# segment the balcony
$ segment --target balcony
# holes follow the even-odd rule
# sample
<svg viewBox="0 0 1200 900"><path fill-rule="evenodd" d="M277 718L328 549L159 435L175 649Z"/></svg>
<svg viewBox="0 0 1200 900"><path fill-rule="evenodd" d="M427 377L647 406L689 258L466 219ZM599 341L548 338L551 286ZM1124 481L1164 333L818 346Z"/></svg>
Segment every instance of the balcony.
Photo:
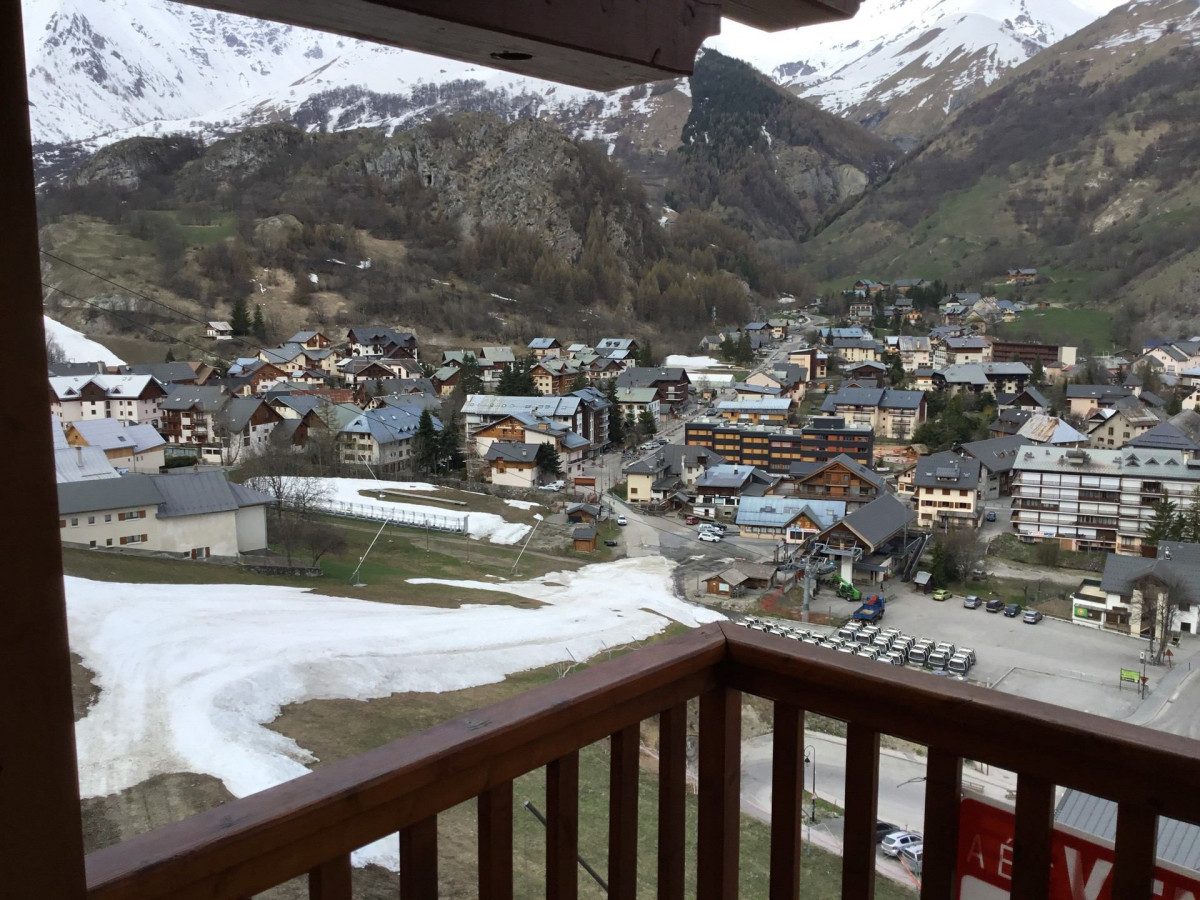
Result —
<svg viewBox="0 0 1200 900"><path fill-rule="evenodd" d="M699 697L696 897L725 900L738 896L741 692L773 700L775 721L770 853L770 898L797 897L801 843L804 715L807 711L848 721L846 800L841 892L844 898L871 898L875 874L875 819L881 733L928 745L922 899L956 897L955 869L964 758L1018 772L1011 896L1045 897L1049 877L1055 784L1077 788L1119 803L1112 896L1133 900L1153 897L1156 815L1200 822L1200 743L1001 693L868 663L723 623L650 647L278 786L92 854L86 859L90 900L243 898L306 874L312 900L347 900L351 895L351 851L394 832L400 832L401 898L437 897L437 814L467 800L477 799L479 897L513 898L513 778L546 767L546 897L575 898L578 884L578 752L595 741L610 741L608 894L631 899L637 892L639 725L657 715L661 734L657 806L657 897L684 898L687 702Z"/></svg>

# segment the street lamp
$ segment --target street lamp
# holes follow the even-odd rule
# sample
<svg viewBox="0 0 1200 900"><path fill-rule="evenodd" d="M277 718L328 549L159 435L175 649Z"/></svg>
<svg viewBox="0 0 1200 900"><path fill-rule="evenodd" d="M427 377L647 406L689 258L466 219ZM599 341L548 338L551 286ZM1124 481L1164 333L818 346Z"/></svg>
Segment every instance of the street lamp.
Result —
<svg viewBox="0 0 1200 900"><path fill-rule="evenodd" d="M804 763L807 768L811 762L812 768L810 799L811 803L810 808L810 822L815 824L815 800L816 796L815 783L816 778L815 745L809 745L804 748Z"/></svg>

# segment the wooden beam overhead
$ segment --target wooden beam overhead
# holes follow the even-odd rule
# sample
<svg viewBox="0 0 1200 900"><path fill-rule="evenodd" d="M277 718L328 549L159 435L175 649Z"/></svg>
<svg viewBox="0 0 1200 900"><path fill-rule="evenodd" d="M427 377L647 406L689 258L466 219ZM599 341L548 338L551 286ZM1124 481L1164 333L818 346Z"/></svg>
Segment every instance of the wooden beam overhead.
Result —
<svg viewBox="0 0 1200 900"><path fill-rule="evenodd" d="M721 14L759 28L778 30L853 16L859 0L677 0L390 0L179 0L194 5L331 32L595 90L613 90L641 83L691 75L700 43L719 32Z"/></svg>

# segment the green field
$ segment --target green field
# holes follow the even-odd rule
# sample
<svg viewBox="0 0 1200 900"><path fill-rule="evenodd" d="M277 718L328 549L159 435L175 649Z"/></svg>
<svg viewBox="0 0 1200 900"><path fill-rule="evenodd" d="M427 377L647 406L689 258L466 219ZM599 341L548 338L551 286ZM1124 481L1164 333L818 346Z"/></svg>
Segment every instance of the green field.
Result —
<svg viewBox="0 0 1200 900"><path fill-rule="evenodd" d="M1112 349L1112 314L1098 310L1051 307L1030 310L1019 315L1015 322L998 324L992 332L998 337L1016 339L1029 335L1035 335L1037 339L1046 342L1078 347L1089 346L1097 352L1102 352Z"/></svg>

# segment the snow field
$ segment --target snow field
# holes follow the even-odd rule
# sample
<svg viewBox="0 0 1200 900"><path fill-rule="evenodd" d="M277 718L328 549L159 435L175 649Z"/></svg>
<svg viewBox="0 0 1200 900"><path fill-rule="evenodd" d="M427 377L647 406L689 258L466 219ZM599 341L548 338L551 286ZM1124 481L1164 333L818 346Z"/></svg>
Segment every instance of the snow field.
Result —
<svg viewBox="0 0 1200 900"><path fill-rule="evenodd" d="M234 585L134 585L65 578L71 645L95 675L100 697L76 727L82 797L97 797L128 789L160 773L193 772L218 777L235 796L245 796L304 774L314 757L292 740L264 727L288 704L317 699L367 700L400 692L447 692L499 681L512 673L572 658L582 660L615 645L648 638L675 620L691 627L723 618L717 613L682 602L673 595L670 562L657 556L590 566L525 582L466 582L414 579L413 584L438 583L459 587L468 600L470 590L504 591L547 604L536 609L471 604L455 609L395 605L317 595L298 588ZM354 862L398 866L398 844L395 835L357 851Z"/></svg>
<svg viewBox="0 0 1200 900"><path fill-rule="evenodd" d="M47 336L51 338L60 346L68 362L92 362L99 361L108 366L123 365L125 361L102 345L88 338L83 334L47 316L43 316L44 328Z"/></svg>

